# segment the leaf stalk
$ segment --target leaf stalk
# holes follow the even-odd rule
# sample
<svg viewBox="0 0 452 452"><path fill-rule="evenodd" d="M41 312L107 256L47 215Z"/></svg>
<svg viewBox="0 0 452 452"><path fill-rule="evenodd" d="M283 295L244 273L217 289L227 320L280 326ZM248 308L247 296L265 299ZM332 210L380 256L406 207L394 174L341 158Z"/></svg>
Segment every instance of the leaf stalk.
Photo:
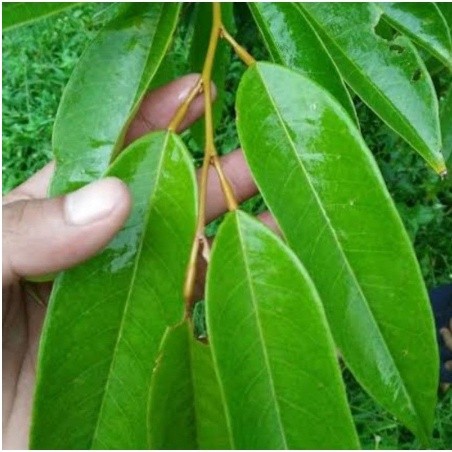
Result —
<svg viewBox="0 0 452 452"><path fill-rule="evenodd" d="M178 108L175 114L169 124L168 130L172 132L177 132L179 127L186 115L189 107L194 99L203 91L202 77L200 77L197 82L187 95L183 102Z"/></svg>
<svg viewBox="0 0 452 452"><path fill-rule="evenodd" d="M231 46L239 58L248 66L253 65L256 61L248 52L245 48L238 44L234 38L227 31L223 25L220 31L220 36L228 42Z"/></svg>
<svg viewBox="0 0 452 452"><path fill-rule="evenodd" d="M195 236L188 265L184 287L184 297L186 304L186 315L190 312L193 297L196 278L196 267L198 254L202 246L204 259L208 260L208 242L204 235L204 231L206 219L206 207L209 166L212 165L216 170L228 209L232 211L238 209L238 203L235 197L232 187L223 171L214 140L214 133L212 109L212 102L211 81L213 64L219 39L224 32L221 16L221 5L217 2L213 2L213 13L212 27L208 47L200 80L189 94L177 112L170 124L170 130L176 130L186 113L190 104L202 88L204 92L205 118L205 146L203 163L201 173L199 195L199 210Z"/></svg>

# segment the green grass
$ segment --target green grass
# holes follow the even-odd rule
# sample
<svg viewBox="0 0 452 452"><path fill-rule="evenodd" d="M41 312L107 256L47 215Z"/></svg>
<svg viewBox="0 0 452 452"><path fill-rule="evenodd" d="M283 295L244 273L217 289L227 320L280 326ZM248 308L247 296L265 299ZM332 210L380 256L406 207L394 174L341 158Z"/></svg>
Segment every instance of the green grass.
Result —
<svg viewBox="0 0 452 452"><path fill-rule="evenodd" d="M5 34L3 38L3 155L2 191L7 192L30 176L52 158L51 147L52 125L61 94L73 68L84 48L112 11L108 4L87 4L60 16ZM405 144L366 107L361 102L355 101L365 140L374 154L414 245L427 286L431 287L452 281L452 248L450 236L452 229L452 190L450 181L442 181L428 169L420 157ZM363 447L371 449L417 449L419 445L408 430L403 427L391 416L374 403L358 385L348 371L343 371L350 402ZM234 94L244 67L237 59L233 56L227 80L227 100L224 112L224 119L217 131L217 143L221 153L226 153L239 146L234 123ZM433 448L452 449L452 391L438 403ZM256 57L265 58L266 52L242 4L237 6L242 14L237 27L243 43ZM179 74L189 71L185 60L190 30L182 27L171 51ZM451 82L451 77L443 74L433 80L441 96ZM246 209L255 213L266 208L258 195L246 203ZM197 160L202 156L188 132L184 137ZM214 234L219 220L209 226L209 234ZM202 305L198 314L202 321Z"/></svg>
<svg viewBox="0 0 452 452"><path fill-rule="evenodd" d="M86 44L90 41L102 24L108 14L107 5L88 4L81 8L76 8L69 13L49 18L30 26L13 30L4 34L2 44L3 58L2 77L3 81L2 104L3 109L2 192L6 193L26 179L52 159L51 140L53 122L62 92L77 61Z"/></svg>

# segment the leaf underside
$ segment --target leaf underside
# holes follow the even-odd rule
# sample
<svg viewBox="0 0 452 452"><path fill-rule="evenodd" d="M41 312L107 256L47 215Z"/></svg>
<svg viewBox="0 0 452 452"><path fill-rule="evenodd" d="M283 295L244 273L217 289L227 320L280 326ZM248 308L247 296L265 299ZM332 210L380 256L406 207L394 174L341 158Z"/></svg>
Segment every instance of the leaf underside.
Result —
<svg viewBox="0 0 452 452"><path fill-rule="evenodd" d="M239 136L247 161L262 195L289 244L306 267L320 294L336 342L346 362L358 380L374 398L426 441L432 429L438 373L438 360L433 321L425 288L410 242L376 165L360 134L344 110L326 91L302 75L269 63L257 63L246 72L240 84L237 99L237 116Z"/></svg>
<svg viewBox="0 0 452 452"><path fill-rule="evenodd" d="M79 60L64 91L54 124L52 145L56 161L56 168L50 190L51 195L57 195L74 190L85 184L97 179L104 174L113 158L122 146L125 132L165 54L175 27L180 7L179 3L131 3L122 5L120 12L99 33Z"/></svg>
<svg viewBox="0 0 452 452"><path fill-rule="evenodd" d="M228 214L216 237L209 265L207 280L206 307L209 338L226 410L233 447L239 449L344 449L358 448L359 444L349 410L332 341L321 305L311 282L293 254L269 229L245 213L239 211Z"/></svg>
<svg viewBox="0 0 452 452"><path fill-rule="evenodd" d="M431 78L413 44L405 36L398 36L391 40L384 39L377 34L377 26L383 13L377 6L371 3L300 3L299 7L304 11L329 51L346 82L375 113L414 148L439 175L445 171L445 164L441 152L441 141L438 112L438 104Z"/></svg>
<svg viewBox="0 0 452 452"><path fill-rule="evenodd" d="M112 166L106 175L120 177L128 186L133 197L132 211L124 227L99 255L87 262L60 275L55 282L45 323L39 357L37 389L35 399L31 444L33 448L56 449L139 449L148 447L147 416L147 403L152 371L160 343L167 327L179 323L183 317L182 289L195 227L196 209L196 183L191 160L179 137L166 132L158 132L146 136L129 147Z"/></svg>

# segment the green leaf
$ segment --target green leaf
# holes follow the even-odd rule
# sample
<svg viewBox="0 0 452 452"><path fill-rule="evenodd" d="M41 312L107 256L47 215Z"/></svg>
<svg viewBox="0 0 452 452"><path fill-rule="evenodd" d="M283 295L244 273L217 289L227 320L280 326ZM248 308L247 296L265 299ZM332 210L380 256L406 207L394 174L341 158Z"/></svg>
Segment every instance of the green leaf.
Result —
<svg viewBox="0 0 452 452"><path fill-rule="evenodd" d="M209 2L205 3L197 3L196 7L193 36L191 42L189 58L192 71L201 73L203 68L204 62L208 47L210 37L212 22L212 4ZM217 127L221 119L225 100L225 87L226 77L231 58L231 53L230 46L224 40L220 40L217 47L212 74L212 79L216 88L216 98L213 105L213 121L214 127ZM234 28L233 7L233 2L222 2L221 7L222 21L228 31L232 33ZM202 118L191 127L192 134L199 146L204 146L204 119Z"/></svg>
<svg viewBox="0 0 452 452"><path fill-rule="evenodd" d="M43 19L52 15L60 13L81 3L77 2L46 2L34 3L32 4L28 2L17 2L9 4L7 3L2 3L2 32L8 31L20 26L30 24L36 21Z"/></svg>
<svg viewBox="0 0 452 452"><path fill-rule="evenodd" d="M158 69L150 83L148 87L148 91L151 91L160 87L175 80L179 75L177 72L176 66L174 60L174 54L169 52L168 52L162 60Z"/></svg>
<svg viewBox="0 0 452 452"><path fill-rule="evenodd" d="M427 2L410 2L406 3L394 2L380 3L375 3L383 10L385 17L392 26L412 39L416 43L425 49L445 64L452 71L452 46L450 32L445 20L435 3Z"/></svg>
<svg viewBox="0 0 452 452"><path fill-rule="evenodd" d="M100 177L106 170L112 159L121 148L125 132L165 54L175 27L180 7L178 3L130 3L122 6L121 11L96 37L80 59L65 89L56 117L53 135L53 148L57 164L50 191L52 196L73 190Z"/></svg>
<svg viewBox="0 0 452 452"><path fill-rule="evenodd" d="M405 36L399 36L391 40L384 39L377 34L379 22L383 13L378 7L371 3L304 3L299 6L305 11L318 32L329 52L346 81L368 106L377 113L380 117L415 149L440 174L445 171L444 160L440 151L441 143L438 114L438 103L431 79L413 44Z"/></svg>
<svg viewBox="0 0 452 452"><path fill-rule="evenodd" d="M442 102L440 115L441 125L443 144L443 152L444 156L449 168L452 168L452 86L450 86Z"/></svg>
<svg viewBox="0 0 452 452"><path fill-rule="evenodd" d="M156 132L137 141L126 150L112 166L107 175L119 177L128 185L133 197L132 212L124 227L99 255L84 264L65 272L57 278L52 294L41 341L31 440L31 447L43 449L131 449L148 448L147 403L152 369L166 327L181 322L184 311L182 289L195 227L196 213L196 182L191 160L179 137L166 132Z"/></svg>
<svg viewBox="0 0 452 452"><path fill-rule="evenodd" d="M398 214L370 152L348 114L326 91L302 75L269 63L259 63L247 70L240 84L237 96L238 132L246 159L261 193L291 247L305 265L319 292L336 342L347 364L363 387L380 403L426 441L431 433L438 378L438 356L433 320L427 295L413 250Z"/></svg>
<svg viewBox="0 0 452 452"><path fill-rule="evenodd" d="M324 46L298 6L294 3L259 2L255 3L250 2L249 6L266 45L274 62L299 71L314 80L326 89L340 102L357 124L358 122L352 100L337 69Z"/></svg>
<svg viewBox="0 0 452 452"><path fill-rule="evenodd" d="M266 227L243 212L228 214L216 237L208 269L206 306L209 337L229 420L233 445L236 449L350 449L360 447L348 407L333 343L321 305L313 285L293 253Z"/></svg>
<svg viewBox="0 0 452 452"><path fill-rule="evenodd" d="M194 339L190 325L185 322L175 328L168 329L162 342L161 350L152 378L149 414L150 448L155 449L230 449L229 433L217 378L213 366L211 351L209 346L205 345Z"/></svg>
<svg viewBox="0 0 452 452"><path fill-rule="evenodd" d="M449 29L449 33L451 33L452 29L452 4L449 2L446 2L442 3L435 3L435 4L444 18Z"/></svg>

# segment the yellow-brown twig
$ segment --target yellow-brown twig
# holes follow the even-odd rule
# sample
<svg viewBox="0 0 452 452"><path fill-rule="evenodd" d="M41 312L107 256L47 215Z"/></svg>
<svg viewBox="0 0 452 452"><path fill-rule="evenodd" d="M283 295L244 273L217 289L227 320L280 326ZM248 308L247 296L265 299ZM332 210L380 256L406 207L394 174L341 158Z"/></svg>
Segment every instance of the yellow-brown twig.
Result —
<svg viewBox="0 0 452 452"><path fill-rule="evenodd" d="M211 164L215 167L226 202L229 211L233 211L238 208L238 204L235 198L234 193L231 186L229 181L226 177L224 173L221 165L220 158L216 154L211 157Z"/></svg>
<svg viewBox="0 0 452 452"><path fill-rule="evenodd" d="M183 295L186 302L187 309L186 312L187 316L189 314L188 309L193 297L193 293L195 285L196 279L196 271L197 259L200 243L199 237L195 236L195 240L193 242L189 262L186 272L186 275L184 284Z"/></svg>
<svg viewBox="0 0 452 452"><path fill-rule="evenodd" d="M185 117L187 112L190 105L197 95L201 93L203 88L202 83L202 77L200 77L197 82L195 86L191 89L187 96L177 110L168 127L168 131L169 130L173 132L176 132Z"/></svg>
<svg viewBox="0 0 452 452"><path fill-rule="evenodd" d="M223 25L220 30L220 36L226 40L232 47L241 60L248 66L252 65L256 61L247 51L247 50L237 43L234 38L230 35Z"/></svg>
<svg viewBox="0 0 452 452"><path fill-rule="evenodd" d="M195 238L193 243L184 286L184 298L186 302L186 315L188 316L190 312L196 278L196 267L199 250L203 247L203 255L207 256L208 254L205 249L207 242L204 235L206 212L207 191L209 166L213 165L217 172L227 205L229 210L235 210L238 205L231 186L222 170L220 160L214 142L214 134L212 110L211 75L215 55L222 27L221 16L221 8L219 3L213 3L213 17L211 33L208 47L200 81L201 86L204 91L205 119L205 144L204 157L199 186L199 210L197 222ZM176 114L179 119L173 118L172 125L179 125L183 117L183 113L181 109L180 114ZM188 106L191 100L187 98L186 102Z"/></svg>
<svg viewBox="0 0 452 452"><path fill-rule="evenodd" d="M224 38L233 48L239 57L248 65L254 64L255 60L243 47L239 45L223 26L221 16L221 8L219 3L214 2L212 27L207 51L200 79L189 93L174 115L168 127L169 131L176 132L187 113L189 106L200 92L204 90L205 120L205 143L204 156L199 185L199 210L197 220L196 230L186 274L183 293L186 304L186 317L190 316L196 278L196 270L199 251L202 250L203 257L207 262L209 253L207 240L204 235L204 231L206 219L206 208L209 167L211 164L216 170L228 209L232 212L238 208L238 204L231 186L221 167L221 162L215 146L212 110L211 76L216 51L220 37Z"/></svg>

